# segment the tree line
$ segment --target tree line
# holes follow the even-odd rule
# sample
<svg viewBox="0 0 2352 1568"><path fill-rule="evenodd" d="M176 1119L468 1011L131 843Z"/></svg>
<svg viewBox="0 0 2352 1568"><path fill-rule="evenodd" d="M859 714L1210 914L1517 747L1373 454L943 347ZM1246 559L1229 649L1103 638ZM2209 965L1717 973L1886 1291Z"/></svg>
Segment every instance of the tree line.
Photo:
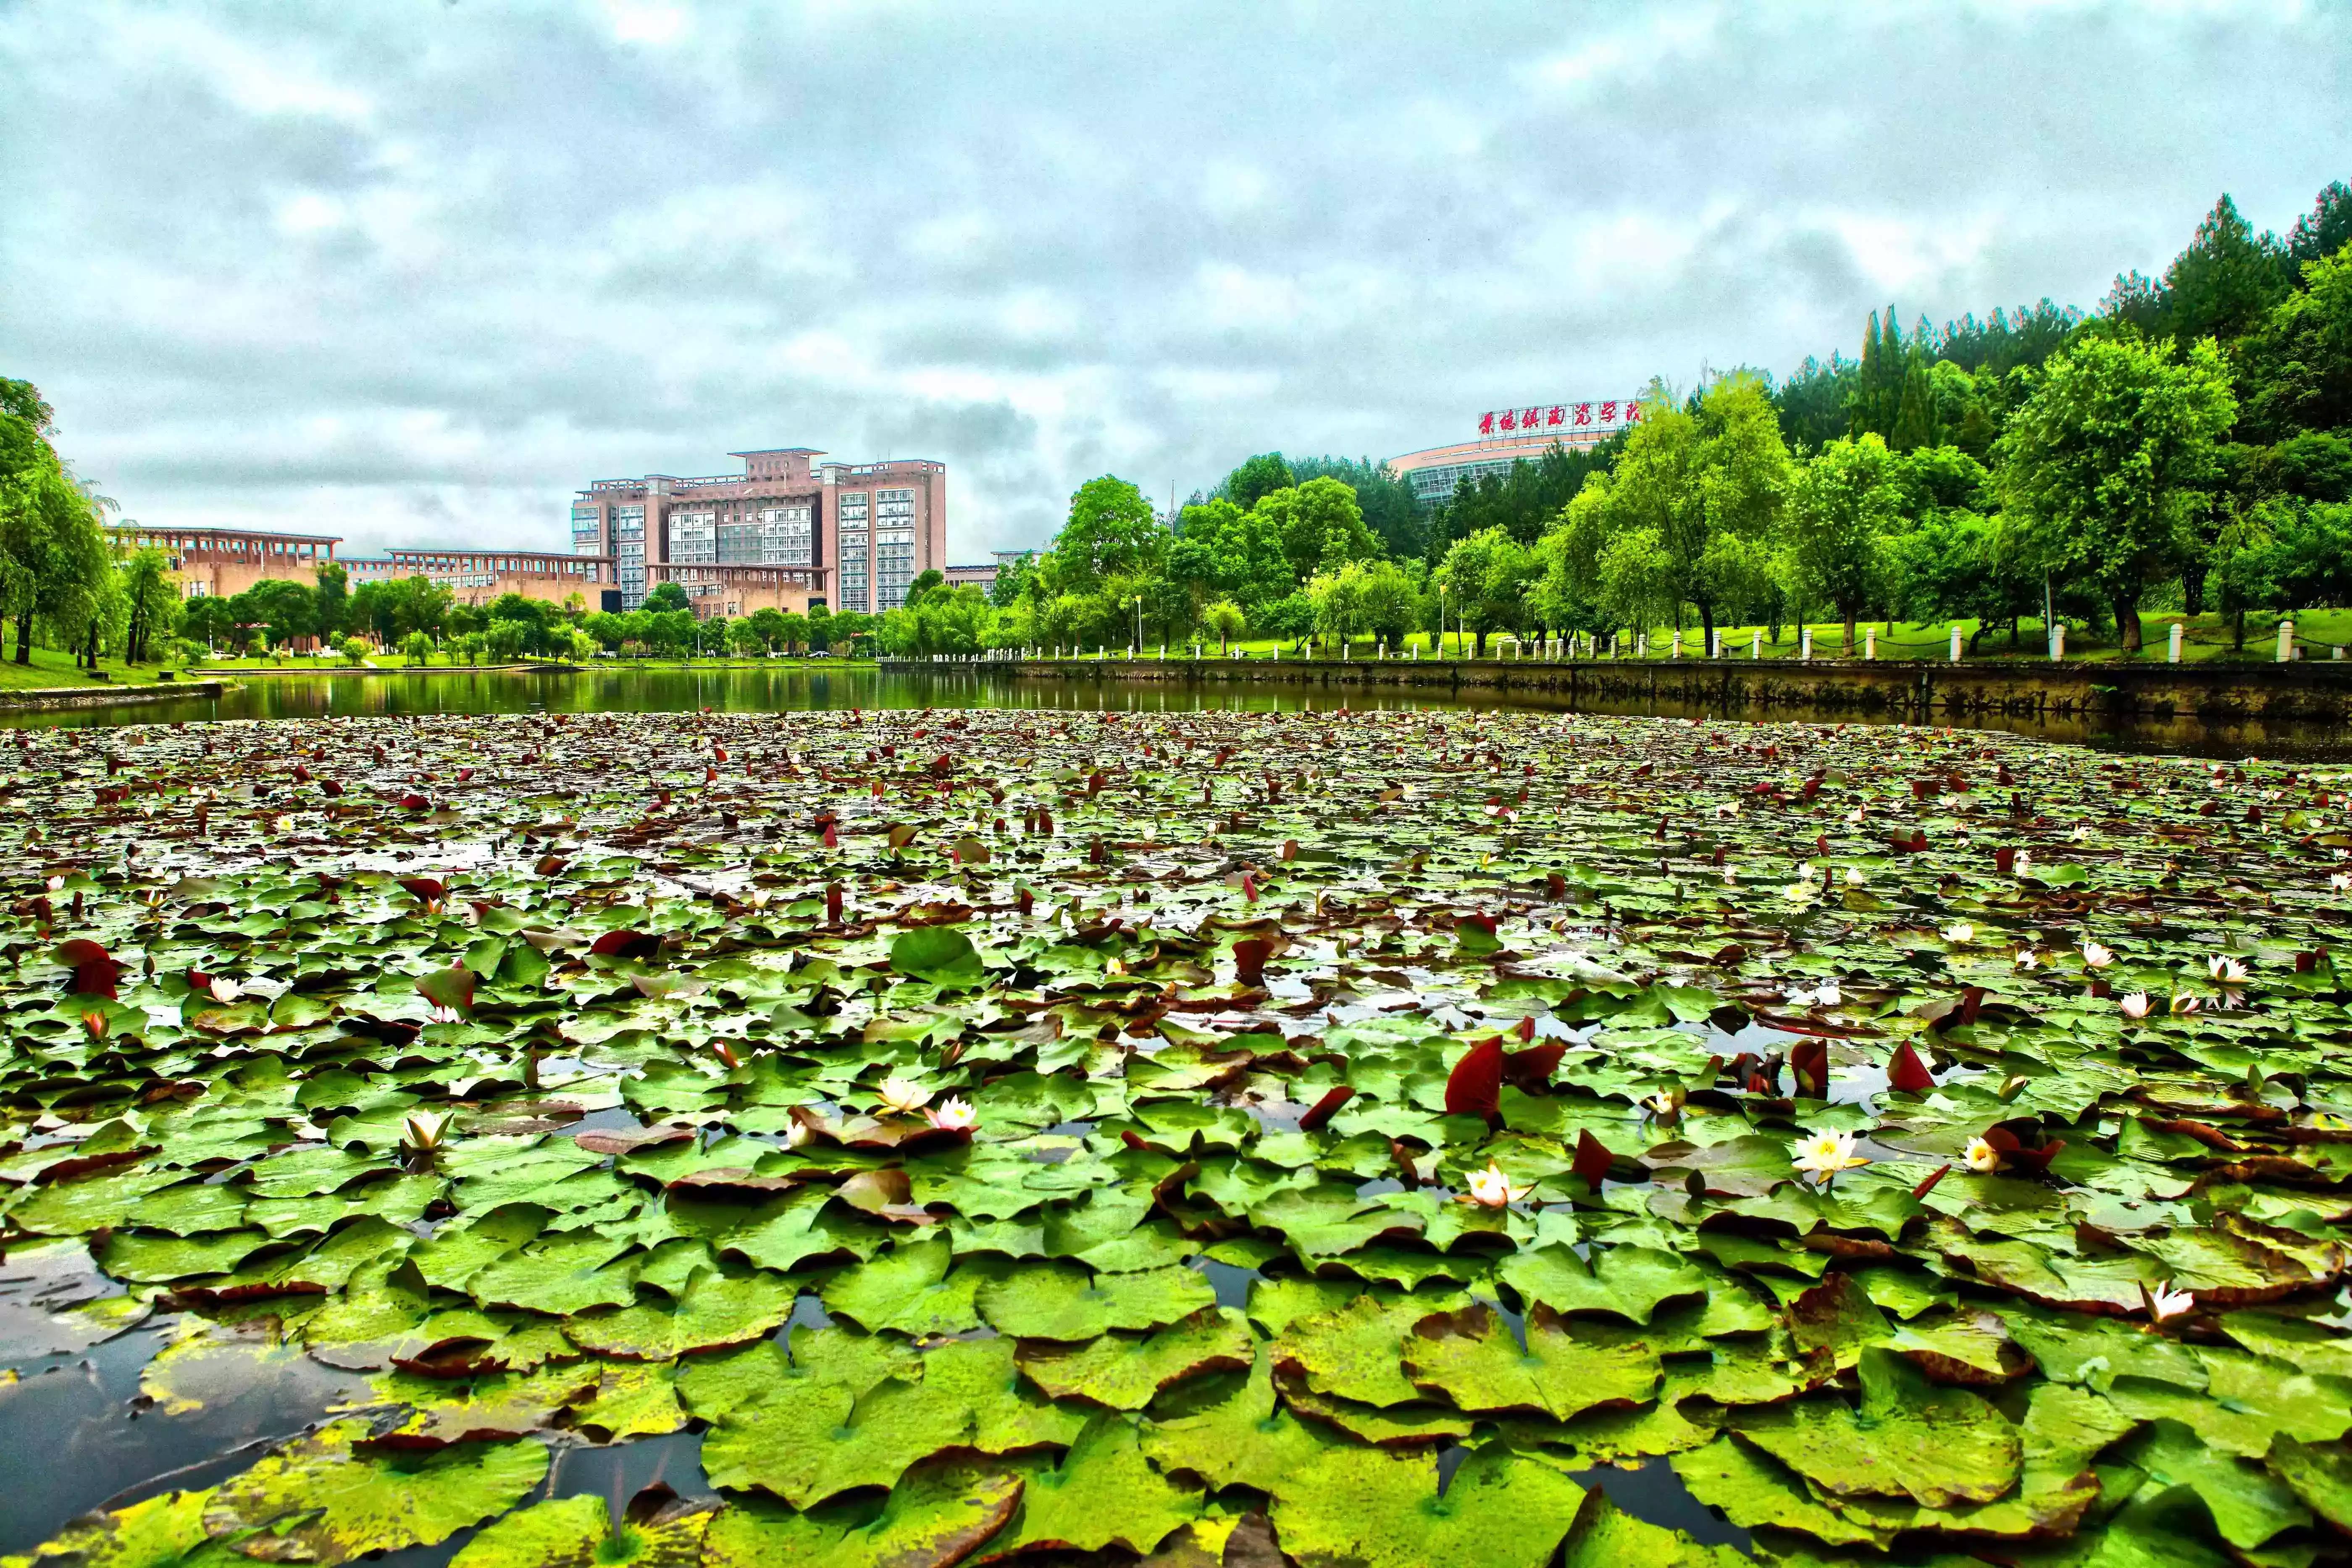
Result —
<svg viewBox="0 0 2352 1568"><path fill-rule="evenodd" d="M1421 509L1399 477L1370 462L1254 456L1164 523L1136 486L1108 475L1081 485L1052 547L979 590L942 591L881 618L877 639L889 652L966 652L1000 646L1086 647L1254 636L1398 638L1443 626L1486 639L1690 627L1704 647L1717 627L1840 621L1850 649L1862 620L1975 622L1974 640L2035 618L2084 623L2137 651L2144 612L2222 613L2243 637L2246 614L2352 604L2352 188L2336 182L2284 234L2257 233L2224 195L2159 279L2125 273L2093 312L2042 302L1905 331L1894 309L1871 313L1857 355L1809 359L1785 380L1743 366L1682 393L1654 381L1639 424L1593 449L1561 449L1462 484L1445 502Z"/></svg>

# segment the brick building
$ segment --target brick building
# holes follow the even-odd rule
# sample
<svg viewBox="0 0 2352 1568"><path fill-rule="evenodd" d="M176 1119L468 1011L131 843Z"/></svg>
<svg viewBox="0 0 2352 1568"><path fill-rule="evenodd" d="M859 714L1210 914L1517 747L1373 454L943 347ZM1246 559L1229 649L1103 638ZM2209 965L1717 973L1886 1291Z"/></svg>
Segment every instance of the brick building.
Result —
<svg viewBox="0 0 2352 1568"><path fill-rule="evenodd" d="M232 597L268 579L312 584L318 567L333 560L340 537L209 528L151 528L130 524L111 531L133 548L154 546L163 550L186 597Z"/></svg>
<svg viewBox="0 0 2352 1568"><path fill-rule="evenodd" d="M392 582L420 576L452 592L453 602L481 608L509 594L565 606L577 594L582 610L619 609L620 598L611 557L499 550L393 550L381 556L341 558L352 587L366 582Z"/></svg>
<svg viewBox="0 0 2352 1568"><path fill-rule="evenodd" d="M741 616L767 606L795 612L821 603L837 611L877 612L898 606L914 575L947 564L945 467L935 461L914 459L857 465L826 462L814 448L781 448L730 453L744 462L741 475L598 480L578 493L572 508L573 550L583 556L610 557L624 607L635 608L656 583L677 582L699 615Z"/></svg>

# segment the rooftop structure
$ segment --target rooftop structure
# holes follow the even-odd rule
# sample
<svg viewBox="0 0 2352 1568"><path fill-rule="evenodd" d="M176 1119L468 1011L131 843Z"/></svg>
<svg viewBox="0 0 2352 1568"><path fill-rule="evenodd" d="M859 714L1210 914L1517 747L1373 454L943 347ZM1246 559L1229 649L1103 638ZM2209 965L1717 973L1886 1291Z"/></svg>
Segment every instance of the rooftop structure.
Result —
<svg viewBox="0 0 2352 1568"><path fill-rule="evenodd" d="M1417 500L1425 506L1450 499L1461 481L1483 476L1506 474L1515 461L1538 459L1556 443L1569 449L1593 447L1640 422L1639 400L1631 398L1547 404L1487 412L1480 416L1475 438L1391 458L1387 467L1411 485Z"/></svg>

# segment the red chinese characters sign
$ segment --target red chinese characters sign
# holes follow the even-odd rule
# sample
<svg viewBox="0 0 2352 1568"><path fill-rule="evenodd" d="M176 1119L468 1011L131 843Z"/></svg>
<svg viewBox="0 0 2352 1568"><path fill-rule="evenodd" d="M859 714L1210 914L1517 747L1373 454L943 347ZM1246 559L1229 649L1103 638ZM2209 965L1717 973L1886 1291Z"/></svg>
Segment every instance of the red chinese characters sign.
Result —
<svg viewBox="0 0 2352 1568"><path fill-rule="evenodd" d="M1639 399L1630 398L1510 408L1482 414L1477 429L1481 437L1530 433L1622 428L1641 421Z"/></svg>

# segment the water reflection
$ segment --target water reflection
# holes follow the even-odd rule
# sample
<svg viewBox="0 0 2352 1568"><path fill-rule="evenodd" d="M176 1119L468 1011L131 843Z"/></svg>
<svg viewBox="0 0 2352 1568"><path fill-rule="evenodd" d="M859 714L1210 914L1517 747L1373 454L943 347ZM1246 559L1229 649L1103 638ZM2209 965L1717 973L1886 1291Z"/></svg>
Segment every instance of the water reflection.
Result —
<svg viewBox="0 0 2352 1568"><path fill-rule="evenodd" d="M1668 700L1569 700L1547 691L1427 688L1382 691L1340 685L1251 685L1101 678L1051 680L974 667L907 669L864 665L808 667L781 660L763 664L553 670L439 671L428 673L241 673L241 686L220 696L36 713L0 712L0 726L78 727L212 721L443 713L814 710L941 707L1159 713L1214 710L1255 711L1482 710L1508 709L1747 721L1899 722L1902 714L1825 713L1780 707L1720 713ZM2116 719L2098 715L1989 712L1948 718L1939 712L1935 724L2001 731L2111 751L2322 760L2352 757L2352 729L2338 725L2242 720Z"/></svg>

